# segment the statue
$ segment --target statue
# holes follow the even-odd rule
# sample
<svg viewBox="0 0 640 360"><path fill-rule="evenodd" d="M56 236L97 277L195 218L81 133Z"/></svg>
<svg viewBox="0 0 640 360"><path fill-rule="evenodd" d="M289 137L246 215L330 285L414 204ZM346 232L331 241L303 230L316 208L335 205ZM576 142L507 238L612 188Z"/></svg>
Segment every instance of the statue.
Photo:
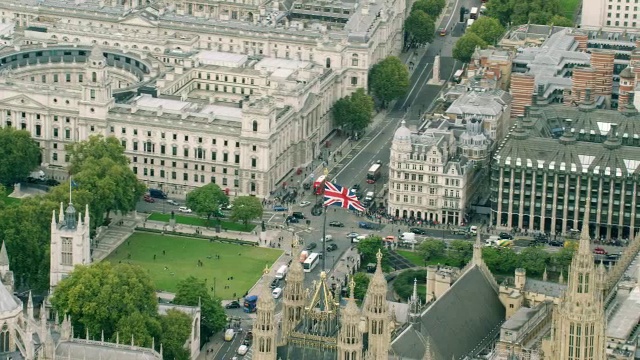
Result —
<svg viewBox="0 0 640 360"><path fill-rule="evenodd" d="M171 214L171 219L175 219L175 213L172 209Z"/></svg>
<svg viewBox="0 0 640 360"><path fill-rule="evenodd" d="M264 219L261 223L262 232L265 232L266 230L266 226L264 221Z"/></svg>

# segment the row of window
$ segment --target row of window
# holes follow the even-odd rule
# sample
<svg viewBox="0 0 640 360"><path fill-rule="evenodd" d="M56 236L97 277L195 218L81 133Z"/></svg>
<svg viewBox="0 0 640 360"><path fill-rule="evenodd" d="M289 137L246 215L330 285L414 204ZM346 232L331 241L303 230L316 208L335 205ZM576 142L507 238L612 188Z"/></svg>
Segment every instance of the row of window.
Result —
<svg viewBox="0 0 640 360"><path fill-rule="evenodd" d="M392 185L395 190L401 190L422 193L426 188L421 185L396 183L395 186ZM453 197L460 198L460 191L451 189L444 189L444 197ZM428 187L428 193L431 195L435 195L438 193L437 188L432 187Z"/></svg>
<svg viewBox="0 0 640 360"><path fill-rule="evenodd" d="M395 201L398 203L414 204L421 205L424 203L431 207L436 206L436 199L429 199L425 200L424 198L419 196L403 195L395 194ZM443 201L443 207L453 209L460 209L458 201Z"/></svg>

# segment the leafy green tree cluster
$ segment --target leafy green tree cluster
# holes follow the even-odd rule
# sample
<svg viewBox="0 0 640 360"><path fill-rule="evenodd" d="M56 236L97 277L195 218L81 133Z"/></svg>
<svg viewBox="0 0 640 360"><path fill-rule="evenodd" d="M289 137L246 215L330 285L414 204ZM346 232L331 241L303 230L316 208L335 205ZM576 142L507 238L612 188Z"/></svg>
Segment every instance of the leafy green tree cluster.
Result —
<svg viewBox="0 0 640 360"><path fill-rule="evenodd" d="M361 258L361 264L366 265L370 263L377 263L377 258L376 256L379 250L382 252L383 258L383 264L388 258L388 251L383 245L383 241L381 237L377 236L371 236L361 240L357 244L357 250L359 251Z"/></svg>
<svg viewBox="0 0 640 360"><path fill-rule="evenodd" d="M358 272L353 276L353 280L355 284L354 293L354 297L359 300L363 300L366 294L370 280L369 276L365 273L361 272Z"/></svg>
<svg viewBox="0 0 640 360"><path fill-rule="evenodd" d="M503 26L512 25L517 25L530 23L535 24L563 26L573 26L572 21L561 14L560 0L538 0L526 1L504 0L490 0L487 4L487 15L497 19Z"/></svg>
<svg viewBox="0 0 640 360"><path fill-rule="evenodd" d="M490 44L496 44L503 35L505 31L504 27L500 23L497 19L489 17L480 17L466 31L478 35L485 43Z"/></svg>
<svg viewBox="0 0 640 360"><path fill-rule="evenodd" d="M426 262L431 260L435 258L440 258L444 256L446 250L446 246L445 242L441 240L431 239L427 239L421 243L418 247L417 251L420 255Z"/></svg>
<svg viewBox="0 0 640 360"><path fill-rule="evenodd" d="M187 194L186 203L187 206L200 216L206 216L208 221L213 216L218 217L220 214L220 207L229 203L228 197L226 195L218 185L214 183L210 183L194 190Z"/></svg>
<svg viewBox="0 0 640 360"><path fill-rule="evenodd" d="M424 285L426 284L426 270L414 270L410 269L401 273L397 276L393 282L393 288L396 293L400 299L405 300L409 299L412 295L413 291L414 281L417 281L418 287L418 294L420 298L424 299L426 295L426 290Z"/></svg>
<svg viewBox="0 0 640 360"><path fill-rule="evenodd" d="M226 324L226 314L219 298L213 298L207 290L206 282L200 279L191 276L179 282L177 287L177 291L173 303L180 305L196 306L200 303L201 307L202 321L202 334L201 339L204 343L210 336L224 328Z"/></svg>
<svg viewBox="0 0 640 360"><path fill-rule="evenodd" d="M153 284L147 272L137 266L126 264L113 265L108 262L102 262L87 266L77 266L69 277L59 283L51 299L54 310L62 315L70 315L75 335L84 337L87 331L91 339L101 337L103 331L106 338L114 343L119 336L120 340L133 338L136 345L148 347L155 343L157 348L162 343L165 358L184 360L189 359L189 352L183 347L191 332L192 318L188 315L172 308L163 315L159 315L157 301ZM190 276L179 283L174 304L193 306L201 304L202 338L204 342L209 336L223 328L226 322L226 316L219 300L213 298L208 294L205 282Z"/></svg>
<svg viewBox="0 0 640 360"><path fill-rule="evenodd" d="M435 23L434 18L423 11L413 9L405 21L405 31L407 32L408 36L409 47L415 47L432 42L435 34Z"/></svg>
<svg viewBox="0 0 640 360"><path fill-rule="evenodd" d="M391 101L404 95L408 91L409 85L409 74L406 65L397 57L393 56L389 56L372 67L369 72L369 90L381 102L384 109Z"/></svg>
<svg viewBox="0 0 640 360"><path fill-rule="evenodd" d="M250 221L262 217L263 213L263 207L261 201L257 197L253 196L239 196L234 199L233 204L231 218L234 221L241 221L246 227Z"/></svg>
<svg viewBox="0 0 640 360"><path fill-rule="evenodd" d="M0 129L0 184L10 186L27 178L30 172L39 166L41 161L41 154L40 149L36 141L32 139L30 133L24 130L17 130L9 126Z"/></svg>
<svg viewBox="0 0 640 360"><path fill-rule="evenodd" d="M332 107L332 113L335 126L336 126L348 131L355 131L357 132L366 129L371 122L374 109L374 100L367 94L363 88L358 88L355 92L338 100Z"/></svg>
<svg viewBox="0 0 640 360"><path fill-rule="evenodd" d="M434 19L438 18L440 16L446 5L446 0L420 0L415 2L412 6L411 13L418 10L422 11Z"/></svg>
<svg viewBox="0 0 640 360"><path fill-rule="evenodd" d="M472 32L467 32L461 37L457 40L452 52L453 56L455 59L464 63L468 63L471 59L477 47L483 49L487 47L487 43L481 38L476 34Z"/></svg>

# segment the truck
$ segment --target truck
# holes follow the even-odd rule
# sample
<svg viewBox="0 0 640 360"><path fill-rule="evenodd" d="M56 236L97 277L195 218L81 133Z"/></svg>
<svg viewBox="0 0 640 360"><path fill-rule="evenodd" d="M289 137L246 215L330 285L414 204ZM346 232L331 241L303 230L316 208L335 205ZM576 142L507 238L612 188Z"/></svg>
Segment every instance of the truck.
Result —
<svg viewBox="0 0 640 360"><path fill-rule="evenodd" d="M502 239L501 240L499 236L491 236L490 238L486 240L485 245L485 246L490 247L509 247L513 246L513 241L511 240Z"/></svg>
<svg viewBox="0 0 640 360"><path fill-rule="evenodd" d="M288 271L288 266L286 265L282 265L278 270L275 275L276 280L277 279L284 279Z"/></svg>
<svg viewBox="0 0 640 360"><path fill-rule="evenodd" d="M478 7L472 7L470 11L470 19L474 19L474 20L478 18L478 15L479 11Z"/></svg>
<svg viewBox="0 0 640 360"><path fill-rule="evenodd" d="M244 313L252 313L256 312L257 308L257 303L258 297L259 296L253 295L245 297L245 298L243 309Z"/></svg>
<svg viewBox="0 0 640 360"><path fill-rule="evenodd" d="M414 233L410 232L405 232L400 236L400 240L405 244L416 244L417 242L416 238Z"/></svg>
<svg viewBox="0 0 640 360"><path fill-rule="evenodd" d="M153 198L163 199L167 199L167 195L161 190L157 189L149 189L148 192L149 192L149 196Z"/></svg>
<svg viewBox="0 0 640 360"><path fill-rule="evenodd" d="M35 180L43 181L46 180L46 176L43 170L38 170L30 173L29 178Z"/></svg>
<svg viewBox="0 0 640 360"><path fill-rule="evenodd" d="M376 182L380 177L381 171L381 164L377 163L371 166L368 171L366 179L367 183L372 184Z"/></svg>

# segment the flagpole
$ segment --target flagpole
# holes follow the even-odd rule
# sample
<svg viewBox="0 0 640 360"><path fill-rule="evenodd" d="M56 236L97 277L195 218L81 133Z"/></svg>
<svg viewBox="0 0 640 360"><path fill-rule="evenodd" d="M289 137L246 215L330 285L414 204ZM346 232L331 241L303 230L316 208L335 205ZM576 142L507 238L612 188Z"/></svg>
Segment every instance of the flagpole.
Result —
<svg viewBox="0 0 640 360"><path fill-rule="evenodd" d="M69 204L73 203L72 202L72 183L73 181L71 176L70 175L69 182Z"/></svg>
<svg viewBox="0 0 640 360"><path fill-rule="evenodd" d="M323 205L324 210L323 219L322 241L322 272L326 271L326 242L326 226L327 210L327 206Z"/></svg>

